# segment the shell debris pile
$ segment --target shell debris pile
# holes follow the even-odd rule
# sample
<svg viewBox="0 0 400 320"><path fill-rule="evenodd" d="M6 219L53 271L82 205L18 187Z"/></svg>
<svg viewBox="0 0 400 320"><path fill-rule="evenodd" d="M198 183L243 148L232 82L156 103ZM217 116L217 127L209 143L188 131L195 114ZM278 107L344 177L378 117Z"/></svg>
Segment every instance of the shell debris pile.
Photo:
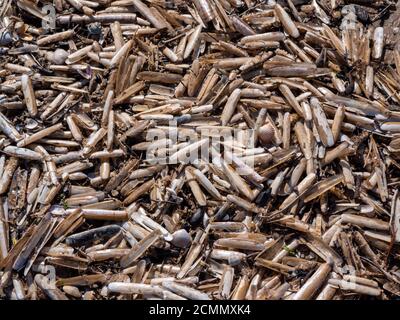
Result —
<svg viewBox="0 0 400 320"><path fill-rule="evenodd" d="M400 294L400 161L400 44L386 40L400 31L384 23L397 10L395 1L293 0L266 1L246 0L0 0L0 296L4 299L78 299L91 300L104 299L299 300L398 299Z"/></svg>

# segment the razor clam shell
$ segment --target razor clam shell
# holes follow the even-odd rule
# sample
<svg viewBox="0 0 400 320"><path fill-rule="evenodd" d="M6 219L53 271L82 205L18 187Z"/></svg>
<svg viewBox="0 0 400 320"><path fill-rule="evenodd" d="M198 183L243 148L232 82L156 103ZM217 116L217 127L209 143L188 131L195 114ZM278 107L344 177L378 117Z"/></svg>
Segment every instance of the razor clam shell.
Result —
<svg viewBox="0 0 400 320"><path fill-rule="evenodd" d="M358 300L399 299L399 278L398 266L400 234L399 210L400 130L400 55L396 32L398 9L387 1L359 1L355 4L321 0L290 0L286 1L236 0L151 1L137 0L54 0L54 22L42 11L43 1L0 1L0 299L165 300L207 299L218 300ZM54 276L54 286L49 287L48 276Z"/></svg>

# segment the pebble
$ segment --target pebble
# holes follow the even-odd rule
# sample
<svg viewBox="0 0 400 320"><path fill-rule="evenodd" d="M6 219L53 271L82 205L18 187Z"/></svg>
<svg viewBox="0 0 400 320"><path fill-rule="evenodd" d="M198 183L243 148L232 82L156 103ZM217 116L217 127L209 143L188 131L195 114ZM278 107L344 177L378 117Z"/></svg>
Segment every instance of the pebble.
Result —
<svg viewBox="0 0 400 320"><path fill-rule="evenodd" d="M58 65L60 65L64 64L65 60L66 60L69 54L68 52L63 49L59 49L61 48L57 49L56 49L52 55L51 60L54 63Z"/></svg>
<svg viewBox="0 0 400 320"><path fill-rule="evenodd" d="M174 246L181 248L186 248L191 245L192 240L190 234L184 229L179 229L172 234L173 238L171 242Z"/></svg>
<svg viewBox="0 0 400 320"><path fill-rule="evenodd" d="M78 288L74 286L70 286L66 285L67 286L63 286L63 290L66 294L76 298L81 298L81 293Z"/></svg>

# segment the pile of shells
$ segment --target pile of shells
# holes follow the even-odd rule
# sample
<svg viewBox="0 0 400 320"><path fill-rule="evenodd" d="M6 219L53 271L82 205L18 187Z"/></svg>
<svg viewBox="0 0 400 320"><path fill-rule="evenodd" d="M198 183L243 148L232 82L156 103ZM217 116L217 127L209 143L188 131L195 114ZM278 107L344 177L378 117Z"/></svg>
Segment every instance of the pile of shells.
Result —
<svg viewBox="0 0 400 320"><path fill-rule="evenodd" d="M287 300L394 299L400 295L400 161L400 45L396 40L397 28L384 23L400 10L393 1L295 0L270 1L236 0L0 0L0 297L6 299L207 299Z"/></svg>

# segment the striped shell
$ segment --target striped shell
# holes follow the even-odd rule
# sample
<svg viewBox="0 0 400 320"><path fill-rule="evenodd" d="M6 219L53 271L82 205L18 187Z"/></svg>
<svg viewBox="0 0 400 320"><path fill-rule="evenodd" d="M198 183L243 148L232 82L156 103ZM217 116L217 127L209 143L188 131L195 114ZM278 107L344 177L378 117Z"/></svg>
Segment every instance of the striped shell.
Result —
<svg viewBox="0 0 400 320"><path fill-rule="evenodd" d="M273 142L275 133L274 127L269 123L268 123L260 127L258 134L260 141L261 139L262 144L267 145L271 144Z"/></svg>

